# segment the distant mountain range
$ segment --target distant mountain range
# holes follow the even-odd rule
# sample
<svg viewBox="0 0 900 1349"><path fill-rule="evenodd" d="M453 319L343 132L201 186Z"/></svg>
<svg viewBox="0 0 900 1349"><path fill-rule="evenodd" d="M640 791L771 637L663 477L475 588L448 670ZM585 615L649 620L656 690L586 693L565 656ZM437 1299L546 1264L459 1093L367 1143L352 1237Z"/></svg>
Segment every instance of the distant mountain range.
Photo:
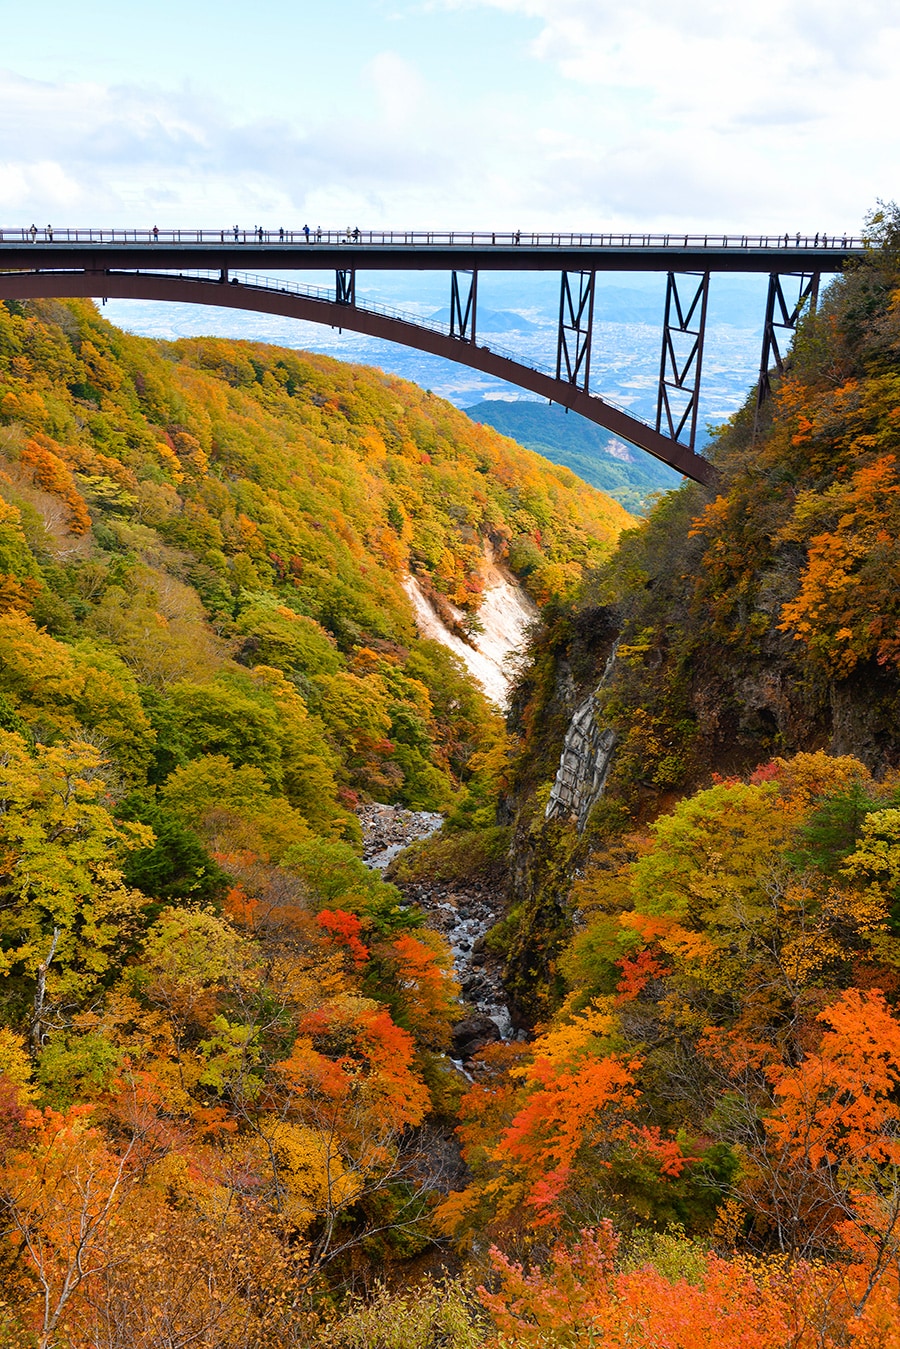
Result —
<svg viewBox="0 0 900 1349"><path fill-rule="evenodd" d="M464 410L473 421L490 426L556 464L568 467L587 483L607 493L633 513L643 513L652 494L678 486L682 480L679 474L646 454L626 444L611 433L575 413L568 413L557 405L525 400L509 401L499 399L480 402Z"/></svg>
<svg viewBox="0 0 900 1349"><path fill-rule="evenodd" d="M710 282L707 317L708 323L747 329L761 329L765 308L765 278L713 276ZM649 287L646 281L640 286L618 286L606 284L604 279L598 279L595 303L595 318L602 322L660 324L664 308L665 276L653 277L656 284ZM688 281L682 281L684 293L689 289Z"/></svg>
<svg viewBox="0 0 900 1349"><path fill-rule="evenodd" d="M483 332L528 332L537 331L542 325L536 323L516 312L505 310L482 309L477 310L477 329ZM444 306L429 317L442 323L449 324L451 315L450 306Z"/></svg>

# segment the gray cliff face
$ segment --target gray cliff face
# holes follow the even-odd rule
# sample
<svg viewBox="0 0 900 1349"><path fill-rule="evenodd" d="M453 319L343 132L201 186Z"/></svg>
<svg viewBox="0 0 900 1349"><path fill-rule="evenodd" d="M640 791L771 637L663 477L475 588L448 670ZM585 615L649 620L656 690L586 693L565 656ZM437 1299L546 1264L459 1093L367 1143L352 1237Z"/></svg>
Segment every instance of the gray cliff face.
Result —
<svg viewBox="0 0 900 1349"><path fill-rule="evenodd" d="M599 726L596 716L596 695L608 682L612 674L616 656L617 643L611 653L599 685L576 708L565 737L559 765L545 815L547 819L574 817L580 834L585 827L591 808L602 795L611 764L616 739L614 730Z"/></svg>

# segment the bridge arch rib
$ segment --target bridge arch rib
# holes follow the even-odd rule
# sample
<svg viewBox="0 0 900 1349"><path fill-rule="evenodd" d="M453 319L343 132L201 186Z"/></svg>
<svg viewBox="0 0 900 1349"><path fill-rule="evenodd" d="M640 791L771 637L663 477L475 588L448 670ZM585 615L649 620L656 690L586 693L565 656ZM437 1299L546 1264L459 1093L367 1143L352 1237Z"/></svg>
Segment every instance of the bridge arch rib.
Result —
<svg viewBox="0 0 900 1349"><path fill-rule="evenodd" d="M109 298L151 300L208 305L292 318L352 331L417 349L487 373L566 407L647 452L693 480L708 485L714 481L714 466L688 447L661 434L652 427L584 389L494 351L402 317L285 288L227 280L227 272L218 280L172 274L84 270L0 273L0 300L46 298Z"/></svg>

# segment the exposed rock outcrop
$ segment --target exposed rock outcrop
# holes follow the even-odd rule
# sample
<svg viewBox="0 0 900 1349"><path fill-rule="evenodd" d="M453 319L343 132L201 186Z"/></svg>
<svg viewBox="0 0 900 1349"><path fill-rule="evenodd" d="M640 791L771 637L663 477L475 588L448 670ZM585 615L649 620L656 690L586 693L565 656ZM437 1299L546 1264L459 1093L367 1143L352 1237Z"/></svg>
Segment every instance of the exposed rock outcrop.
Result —
<svg viewBox="0 0 900 1349"><path fill-rule="evenodd" d="M596 695L610 679L617 654L614 646L599 685L576 708L566 734L557 773L545 814L547 819L572 818L576 820L579 832L583 831L592 807L602 794L609 771L616 740L615 732L598 724L596 713Z"/></svg>
<svg viewBox="0 0 900 1349"><path fill-rule="evenodd" d="M414 607L417 625L422 636L441 642L462 660L490 699L502 710L506 710L513 671L510 662L524 647L527 630L537 616L537 609L510 572L497 561L490 544L486 543L483 571L484 589L478 616L480 630L468 640L452 631L437 612L417 579L410 576L403 584ZM444 600L461 632L465 623L465 615Z"/></svg>
<svg viewBox="0 0 900 1349"><path fill-rule="evenodd" d="M500 1031L496 1023L491 1017L481 1014L477 1014L464 1019L452 1028L452 1041L454 1057L465 1062L486 1046L501 1039Z"/></svg>

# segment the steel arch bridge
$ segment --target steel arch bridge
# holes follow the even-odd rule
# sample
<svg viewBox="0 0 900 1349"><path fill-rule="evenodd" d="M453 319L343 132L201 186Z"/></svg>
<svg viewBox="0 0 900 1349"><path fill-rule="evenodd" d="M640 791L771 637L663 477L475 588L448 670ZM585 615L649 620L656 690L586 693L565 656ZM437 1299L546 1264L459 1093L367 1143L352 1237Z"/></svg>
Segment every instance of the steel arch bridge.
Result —
<svg viewBox="0 0 900 1349"><path fill-rule="evenodd" d="M713 272L762 273L769 276L757 394L758 409L770 392L772 372L783 373L782 343L795 328L805 305L815 306L821 277L841 271L846 261L866 255L862 239L821 235L740 236L422 232L301 231L36 229L0 229L0 299L95 297L170 301L226 307L305 320L398 343L478 369L573 410L701 483L713 482L713 466L695 450L710 276ZM597 275L606 271L649 271L667 274L655 424L645 422L590 390L590 373ZM555 369L542 369L477 341L478 276L481 271L555 271L561 274ZM451 320L447 326L357 299L356 275L361 270L449 271ZM334 271L333 292L243 271L248 265L274 271Z"/></svg>

